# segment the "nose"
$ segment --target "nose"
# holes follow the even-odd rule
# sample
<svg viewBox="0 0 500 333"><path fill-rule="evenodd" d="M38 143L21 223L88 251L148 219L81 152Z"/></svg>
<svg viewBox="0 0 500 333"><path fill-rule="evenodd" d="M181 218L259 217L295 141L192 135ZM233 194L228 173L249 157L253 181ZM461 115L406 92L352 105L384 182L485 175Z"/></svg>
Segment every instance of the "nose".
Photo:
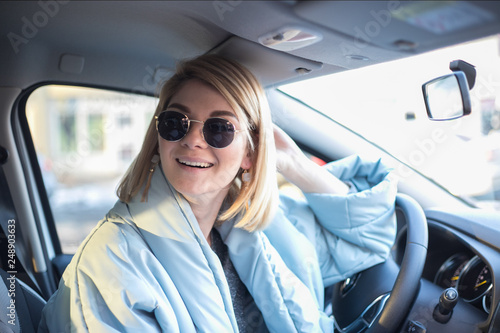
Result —
<svg viewBox="0 0 500 333"><path fill-rule="evenodd" d="M191 120L190 123L189 129L186 135L182 140L182 144L185 145L191 149L198 148L205 148L208 146L204 138L203 133L203 122L194 120L195 121Z"/></svg>

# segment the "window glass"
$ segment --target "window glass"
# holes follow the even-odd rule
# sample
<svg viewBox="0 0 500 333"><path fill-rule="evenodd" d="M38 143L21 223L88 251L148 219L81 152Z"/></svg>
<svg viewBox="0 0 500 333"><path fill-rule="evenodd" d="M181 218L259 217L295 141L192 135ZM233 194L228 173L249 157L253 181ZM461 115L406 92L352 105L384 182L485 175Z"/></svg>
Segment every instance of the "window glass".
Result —
<svg viewBox="0 0 500 333"><path fill-rule="evenodd" d="M280 87L283 91L337 121L383 149L456 195L484 209L500 210L500 97L500 35L490 37L399 60L323 77L314 78ZM477 74L474 87L469 91L473 110L469 116L448 121L430 121L427 117L421 87L423 83L442 75L451 73L449 66L450 62L459 59L463 60L475 66ZM401 178L409 176L407 168L401 167L397 170Z"/></svg>
<svg viewBox="0 0 500 333"><path fill-rule="evenodd" d="M34 91L27 101L26 111L30 128L61 244L64 253L73 253L90 231L105 215L117 199L115 191L119 181L142 145L144 135L157 103L156 98L89 88L50 85L42 87Z"/></svg>

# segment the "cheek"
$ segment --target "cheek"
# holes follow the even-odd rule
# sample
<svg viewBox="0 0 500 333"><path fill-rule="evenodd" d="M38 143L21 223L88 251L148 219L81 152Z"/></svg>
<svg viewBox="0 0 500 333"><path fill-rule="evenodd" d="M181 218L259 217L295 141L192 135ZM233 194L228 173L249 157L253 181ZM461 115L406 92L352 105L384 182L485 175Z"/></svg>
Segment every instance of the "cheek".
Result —
<svg viewBox="0 0 500 333"><path fill-rule="evenodd" d="M168 157L170 156L170 152L172 149L172 143L170 143L164 140L160 139L159 142L159 146L158 151L163 170L166 174L166 167L170 164L168 161Z"/></svg>
<svg viewBox="0 0 500 333"><path fill-rule="evenodd" d="M166 152L168 149L162 141L165 141L163 140L159 140L158 151L158 153L160 156L161 161L163 162L164 159L167 154L166 153Z"/></svg>
<svg viewBox="0 0 500 333"><path fill-rule="evenodd" d="M247 149L245 149L246 146L242 144L236 145L225 151L219 157L219 161L224 161L223 166L234 178L242 166L246 165L245 161L247 157Z"/></svg>
<svg viewBox="0 0 500 333"><path fill-rule="evenodd" d="M173 148L176 143L177 142L170 142L158 137L158 152L160 155L160 157L167 156L169 153Z"/></svg>

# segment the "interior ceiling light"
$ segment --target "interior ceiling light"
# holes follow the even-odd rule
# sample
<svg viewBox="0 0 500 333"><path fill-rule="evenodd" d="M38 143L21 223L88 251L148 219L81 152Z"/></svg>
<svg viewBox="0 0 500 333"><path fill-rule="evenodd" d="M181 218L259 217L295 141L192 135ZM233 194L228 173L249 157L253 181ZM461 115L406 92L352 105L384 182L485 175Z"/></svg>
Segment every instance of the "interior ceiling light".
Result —
<svg viewBox="0 0 500 333"><path fill-rule="evenodd" d="M286 27L259 37L259 42L263 45L270 48L281 51L292 51L300 48L305 47L320 41L322 39L322 35L318 33L307 30L302 28L292 27Z"/></svg>

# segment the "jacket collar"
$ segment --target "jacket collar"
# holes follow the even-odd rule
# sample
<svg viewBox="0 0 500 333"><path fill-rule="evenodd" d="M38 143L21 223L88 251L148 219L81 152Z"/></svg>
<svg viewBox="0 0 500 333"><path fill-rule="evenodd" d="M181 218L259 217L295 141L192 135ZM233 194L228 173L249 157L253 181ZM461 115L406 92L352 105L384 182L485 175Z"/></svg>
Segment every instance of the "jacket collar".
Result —
<svg viewBox="0 0 500 333"><path fill-rule="evenodd" d="M129 216L156 257L165 269L180 294L191 317L196 327L200 328L204 327L214 331L237 331L237 327L228 286L220 261L207 242L191 209L189 204L172 186L167 180L159 164L153 173L147 201L141 203L142 190L127 204L119 203L120 208L116 207L118 215ZM203 292L202 298L196 291ZM128 209L128 213L123 210Z"/></svg>

